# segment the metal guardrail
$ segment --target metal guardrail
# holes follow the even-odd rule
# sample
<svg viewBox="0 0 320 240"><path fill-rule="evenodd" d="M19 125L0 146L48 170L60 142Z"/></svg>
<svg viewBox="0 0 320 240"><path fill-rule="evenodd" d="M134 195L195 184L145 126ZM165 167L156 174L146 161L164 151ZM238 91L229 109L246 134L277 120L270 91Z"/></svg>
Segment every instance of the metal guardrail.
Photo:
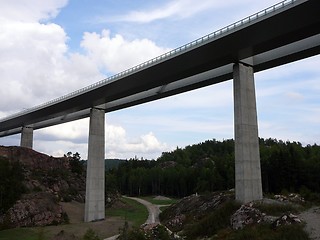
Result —
<svg viewBox="0 0 320 240"><path fill-rule="evenodd" d="M120 79L124 77L132 74L159 63L177 55L181 54L208 42L216 39L221 37L225 35L257 20L263 17L273 13L289 5L294 3L299 0L285 0L247 17L227 26L220 29L195 40L182 46L165 53L159 56L128 69L117 74L109 77L93 84L80 89L73 92L37 106L33 107L11 115L7 117L0 119L0 122L8 120L40 109L71 98L81 94L92 90L109 83Z"/></svg>

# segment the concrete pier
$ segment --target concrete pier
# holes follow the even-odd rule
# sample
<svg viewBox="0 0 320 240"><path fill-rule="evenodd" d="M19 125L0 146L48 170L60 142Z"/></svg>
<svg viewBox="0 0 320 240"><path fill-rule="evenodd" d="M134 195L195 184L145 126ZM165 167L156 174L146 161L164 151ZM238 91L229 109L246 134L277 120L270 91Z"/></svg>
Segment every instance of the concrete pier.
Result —
<svg viewBox="0 0 320 240"><path fill-rule="evenodd" d="M236 199L244 203L254 200L262 199L262 188L261 173L259 148L258 129L255 91L253 67L247 66L241 63L238 63L234 65L233 73L234 79L234 112L235 134L235 187Z"/></svg>
<svg viewBox="0 0 320 240"><path fill-rule="evenodd" d="M24 126L23 128L22 126L21 137L20 146L22 147L26 147L32 149L33 147L33 128L31 127Z"/></svg>
<svg viewBox="0 0 320 240"><path fill-rule="evenodd" d="M92 108L90 114L89 138L88 145L88 156L87 169L86 188L85 211L84 221L87 222L101 220L105 218L105 110L97 108Z"/></svg>

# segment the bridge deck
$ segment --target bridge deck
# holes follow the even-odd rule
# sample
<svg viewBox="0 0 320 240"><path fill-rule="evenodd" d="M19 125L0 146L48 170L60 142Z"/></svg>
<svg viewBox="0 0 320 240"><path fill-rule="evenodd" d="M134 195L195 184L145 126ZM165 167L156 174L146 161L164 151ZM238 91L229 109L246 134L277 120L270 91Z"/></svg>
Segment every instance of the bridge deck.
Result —
<svg viewBox="0 0 320 240"><path fill-rule="evenodd" d="M242 62L252 66L255 72L260 71L308 57L320 54L320 21L319 14L320 0L287 0L278 4L188 44L133 68L90 86L44 104L16 114L0 120L0 136L7 136L21 132L21 126L30 126L37 129L83 118L88 117L90 109L94 106L101 106L108 112L154 100L213 84L232 79L232 67L235 62Z"/></svg>

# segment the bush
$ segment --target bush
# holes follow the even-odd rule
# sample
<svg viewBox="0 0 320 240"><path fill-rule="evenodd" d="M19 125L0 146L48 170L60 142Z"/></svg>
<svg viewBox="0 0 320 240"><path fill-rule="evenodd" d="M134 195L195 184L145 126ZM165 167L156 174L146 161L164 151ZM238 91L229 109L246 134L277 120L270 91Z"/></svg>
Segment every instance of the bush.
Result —
<svg viewBox="0 0 320 240"><path fill-rule="evenodd" d="M233 213L240 207L240 204L235 201L229 201L225 203L224 203L221 207L209 214L198 222L194 224L193 223L190 227L186 228L186 231L187 239L194 239L197 237L212 236L217 233L218 230L225 228L229 226L230 226L230 218Z"/></svg>
<svg viewBox="0 0 320 240"><path fill-rule="evenodd" d="M303 186L303 187L300 188L300 194L305 200L315 203L319 204L320 202L320 193L313 192L309 189L308 188Z"/></svg>
<svg viewBox="0 0 320 240"><path fill-rule="evenodd" d="M276 229L272 229L270 225L255 225L257 226L250 227L248 226L241 230L238 230L229 235L226 239L229 240L257 240L255 239L264 240L310 240L308 234L303 230L303 226L301 225L292 225L282 226Z"/></svg>
<svg viewBox="0 0 320 240"><path fill-rule="evenodd" d="M95 232L90 227L86 232L84 236L83 235L83 240L101 240Z"/></svg>
<svg viewBox="0 0 320 240"><path fill-rule="evenodd" d="M255 204L254 207L258 209L262 212L267 214L268 215L276 216L280 216L287 213L298 213L298 211L297 207L292 204L283 204L279 203L271 204L264 204L260 203L262 204Z"/></svg>

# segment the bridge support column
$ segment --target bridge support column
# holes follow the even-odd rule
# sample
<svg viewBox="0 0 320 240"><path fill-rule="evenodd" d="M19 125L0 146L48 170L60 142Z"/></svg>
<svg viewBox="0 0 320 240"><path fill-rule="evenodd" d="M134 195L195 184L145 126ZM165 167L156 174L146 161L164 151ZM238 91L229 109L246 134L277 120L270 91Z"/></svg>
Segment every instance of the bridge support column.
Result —
<svg viewBox="0 0 320 240"><path fill-rule="evenodd" d="M253 68L251 66L247 66L241 63L236 63L233 70L234 86L234 113L235 135L235 189L236 199L244 203L251 202L249 201L262 199L262 185L261 176L260 159L259 146L258 131L257 116L256 103Z"/></svg>
<svg viewBox="0 0 320 240"><path fill-rule="evenodd" d="M105 218L105 113L104 109L92 108L90 114L89 136L88 145L88 156L87 167L86 188L85 211L84 221L87 222L101 220Z"/></svg>
<svg viewBox="0 0 320 240"><path fill-rule="evenodd" d="M33 128L31 127L23 126L22 129L21 133L21 137L20 146L22 147L26 147L32 149L33 145Z"/></svg>

